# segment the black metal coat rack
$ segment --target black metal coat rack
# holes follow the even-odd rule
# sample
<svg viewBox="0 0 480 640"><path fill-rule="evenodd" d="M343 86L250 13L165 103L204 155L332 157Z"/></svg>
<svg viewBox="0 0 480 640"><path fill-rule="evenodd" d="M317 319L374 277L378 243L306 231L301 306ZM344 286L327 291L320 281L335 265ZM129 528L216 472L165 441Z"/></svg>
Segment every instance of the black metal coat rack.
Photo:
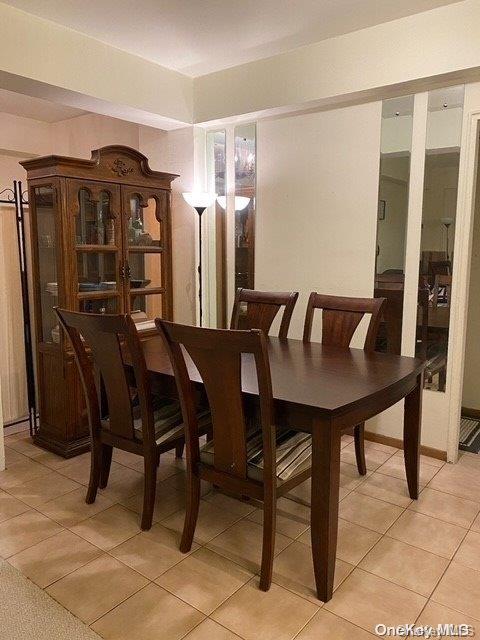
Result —
<svg viewBox="0 0 480 640"><path fill-rule="evenodd" d="M12 188L6 188L0 191L0 203L15 206L16 230L21 282L24 329L25 361L27 385L28 415L30 434L33 436L37 428L37 417L36 394L32 336L28 279L28 271L25 236L25 206L29 206L23 190L21 181L14 180Z"/></svg>

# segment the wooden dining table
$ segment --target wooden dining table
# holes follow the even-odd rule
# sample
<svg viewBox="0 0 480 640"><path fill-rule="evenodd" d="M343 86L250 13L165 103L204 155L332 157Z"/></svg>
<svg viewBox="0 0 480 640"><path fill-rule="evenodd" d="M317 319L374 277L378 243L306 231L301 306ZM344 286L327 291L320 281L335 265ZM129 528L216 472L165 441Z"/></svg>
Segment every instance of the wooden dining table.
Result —
<svg viewBox="0 0 480 640"><path fill-rule="evenodd" d="M346 431L383 411L404 398L403 440L406 475L410 497L418 499L422 393L424 363L418 359L351 348L347 349L323 345L319 343L269 337L268 348L272 380L276 424L312 434L311 520L311 535L314 573L318 598L324 602L331 599L333 592L338 526L341 437ZM161 388L172 383L173 371L159 335L142 342L147 368L153 383ZM244 354L242 358L242 389L244 394L254 400L258 395L255 365L252 356ZM191 360L187 360L191 380L201 386L202 382L198 372Z"/></svg>

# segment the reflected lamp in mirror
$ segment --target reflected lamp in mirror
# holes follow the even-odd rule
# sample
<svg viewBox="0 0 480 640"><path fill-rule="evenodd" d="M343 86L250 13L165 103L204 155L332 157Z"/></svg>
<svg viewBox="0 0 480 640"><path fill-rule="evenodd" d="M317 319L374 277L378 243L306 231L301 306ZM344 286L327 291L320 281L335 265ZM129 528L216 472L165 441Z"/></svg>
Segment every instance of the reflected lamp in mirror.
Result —
<svg viewBox="0 0 480 640"><path fill-rule="evenodd" d="M251 198L243 196L235 196L235 200L234 205L235 207L235 211L242 211L247 207L250 202ZM226 196L220 196L216 199L221 208L225 210L226 208L226 204L227 200Z"/></svg>
<svg viewBox="0 0 480 640"><path fill-rule="evenodd" d="M448 217L444 217L440 219L440 220L443 226L445 227L446 231L446 255L448 261L450 259L449 252L449 229L453 222L453 218Z"/></svg>

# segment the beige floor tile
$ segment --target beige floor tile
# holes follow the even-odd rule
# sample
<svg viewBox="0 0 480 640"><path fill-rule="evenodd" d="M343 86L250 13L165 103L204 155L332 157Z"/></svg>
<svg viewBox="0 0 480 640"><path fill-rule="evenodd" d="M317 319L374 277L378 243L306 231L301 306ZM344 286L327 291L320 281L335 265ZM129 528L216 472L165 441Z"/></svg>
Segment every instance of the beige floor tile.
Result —
<svg viewBox="0 0 480 640"><path fill-rule="evenodd" d="M224 509L239 517L245 516L255 511L257 506L251 502L234 498L214 489L209 493L205 495L203 499L219 509Z"/></svg>
<svg viewBox="0 0 480 640"><path fill-rule="evenodd" d="M290 491L285 497L289 497L290 496L307 504L311 504L311 479L309 478Z"/></svg>
<svg viewBox="0 0 480 640"><path fill-rule="evenodd" d="M273 570L273 581L277 584L286 588L309 600L316 605L320 604L316 592L311 548L297 541L295 541L280 553L275 559ZM335 568L334 589L336 589L341 583L351 572L355 567L337 558Z"/></svg>
<svg viewBox="0 0 480 640"><path fill-rule="evenodd" d="M105 550L111 549L131 537L140 532L140 522L137 514L119 505L113 505L113 506L83 521L71 528L73 532L97 546Z"/></svg>
<svg viewBox="0 0 480 640"><path fill-rule="evenodd" d="M144 461L142 456L131 453L114 447L112 456L112 460L119 464L123 465L140 472L143 471L144 465Z"/></svg>
<svg viewBox="0 0 480 640"><path fill-rule="evenodd" d="M352 573L340 586L334 594L332 599L325 604L325 609L346 619L371 633L379 622L395 626L415 621L426 602L426 598L413 592L374 575L357 568Z"/></svg>
<svg viewBox="0 0 480 640"><path fill-rule="evenodd" d="M318 610L317 606L281 587L273 583L268 592L261 592L258 587L258 579L254 579L239 590L213 613L211 617L218 622L246 640L289 640L295 636Z"/></svg>
<svg viewBox="0 0 480 640"><path fill-rule="evenodd" d="M420 459L421 463L425 464L439 468L443 467L446 463L442 460L421 454ZM395 454L395 458L400 458L403 462L404 458L404 454L403 450L400 450Z"/></svg>
<svg viewBox="0 0 480 640"><path fill-rule="evenodd" d="M94 503L88 505L85 501L86 489L83 485L69 493L43 503L36 508L50 518L54 520L63 526L70 528L82 521L112 506L113 503L102 495L98 494Z"/></svg>
<svg viewBox="0 0 480 640"><path fill-rule="evenodd" d="M200 505L199 514L195 530L194 540L200 544L205 544L224 531L236 521L240 518L238 515L232 514L232 512L217 508L208 502L201 500ZM165 527L170 528L180 533L183 531L185 515L185 511L183 508L161 522Z"/></svg>
<svg viewBox="0 0 480 640"><path fill-rule="evenodd" d="M36 478L39 478L48 474L52 473L52 470L28 458L24 461L15 463L6 469L0 472L0 488L7 490L9 490L13 487L24 483Z"/></svg>
<svg viewBox="0 0 480 640"><path fill-rule="evenodd" d="M292 538L296 538L308 529L310 522L310 508L302 504L281 496L277 501L277 511L276 528L278 532ZM246 518L261 525L263 522L263 509L257 509Z"/></svg>
<svg viewBox="0 0 480 640"><path fill-rule="evenodd" d="M167 486L171 487L176 490L182 492L180 493L185 494L187 488L186 485L186 473L178 473L164 480L163 483ZM209 493L212 489L212 485L208 482L201 480L201 495L202 497Z"/></svg>
<svg viewBox="0 0 480 640"><path fill-rule="evenodd" d="M9 447L5 445L5 465L7 469L13 464L20 462L25 462L28 458L24 455Z"/></svg>
<svg viewBox="0 0 480 640"><path fill-rule="evenodd" d="M384 533L399 516L402 512L402 508L380 500L355 492L353 492L340 502L339 511L339 516L344 519L380 533Z"/></svg>
<svg viewBox="0 0 480 640"><path fill-rule="evenodd" d="M454 557L454 561L460 564L480 571L480 533L469 531L460 546Z"/></svg>
<svg viewBox="0 0 480 640"><path fill-rule="evenodd" d="M479 618L480 606L480 572L452 561L431 598L434 601L472 617Z"/></svg>
<svg viewBox="0 0 480 640"><path fill-rule="evenodd" d="M209 542L207 546L212 550L226 557L256 573L259 569L261 559L263 535L263 527L247 520L241 520ZM291 539L277 532L275 539L275 553L276 555L288 545L291 543Z"/></svg>
<svg viewBox="0 0 480 640"><path fill-rule="evenodd" d="M347 463L341 462L340 466L339 499L341 500L359 486L371 475L372 471L367 469L367 473L365 476L361 476L358 472L356 465L352 465Z"/></svg>
<svg viewBox="0 0 480 640"><path fill-rule="evenodd" d="M394 455L377 469L378 473L384 474L406 480L405 467L403 456ZM439 467L427 464L421 460L420 463L420 484L425 485L432 480L432 479L439 471Z"/></svg>
<svg viewBox="0 0 480 640"><path fill-rule="evenodd" d="M148 531L142 532L115 547L109 552L115 557L151 580L155 579L173 566L185 559L187 555L179 551L180 535L176 532L157 524ZM195 543L192 547L192 552L199 548Z"/></svg>
<svg viewBox="0 0 480 640"><path fill-rule="evenodd" d="M121 602L140 589L148 582L145 578L108 555L105 554L62 578L46 589L51 596L80 619L89 624L96 620Z"/></svg>
<svg viewBox="0 0 480 640"><path fill-rule="evenodd" d="M32 439L29 433L22 432L24 433L13 434L15 435L8 438L8 446L18 452L30 458L33 458L41 454L45 450L34 444Z"/></svg>
<svg viewBox="0 0 480 640"><path fill-rule="evenodd" d="M461 542L466 533L466 530L456 525L450 524L422 514L407 510L388 531L387 536L391 537L429 552L434 553L445 558L451 559Z"/></svg>
<svg viewBox="0 0 480 640"><path fill-rule="evenodd" d="M351 564L356 565L378 541L382 536L378 533L373 531L339 518L338 529L337 554L337 558ZM310 529L297 539L301 542L311 546L311 535Z"/></svg>
<svg viewBox="0 0 480 640"><path fill-rule="evenodd" d="M27 511L0 524L0 557L7 558L60 532L63 529L56 523L35 511Z"/></svg>
<svg viewBox="0 0 480 640"><path fill-rule="evenodd" d="M296 640L318 640L322 639L329 640L373 640L373 635L322 608L317 613L296 637Z"/></svg>
<svg viewBox="0 0 480 640"><path fill-rule="evenodd" d="M90 452L85 453L75 457L74 459L67 459L52 452L43 450L39 454L34 457L34 460L54 470L57 470L63 468L72 464L73 460L77 461L80 460L88 460L90 463Z"/></svg>
<svg viewBox="0 0 480 640"><path fill-rule="evenodd" d="M450 464L445 464L439 471L429 484L430 488L449 493L453 495L480 503L480 491L479 472L477 468L474 468L458 463L454 465Z"/></svg>
<svg viewBox="0 0 480 640"><path fill-rule="evenodd" d="M472 501L426 487L419 496L418 500L412 502L410 509L466 528L470 527L479 511L480 511L480 504Z"/></svg>
<svg viewBox="0 0 480 640"><path fill-rule="evenodd" d="M352 435L346 434L341 436L341 444L342 448L343 448L353 442L354 442L354 439Z"/></svg>
<svg viewBox="0 0 480 640"><path fill-rule="evenodd" d="M108 484L106 488L99 491L100 494L113 501L125 500L132 496L143 492L144 486L144 478L143 474L123 465L115 464L115 467L111 469Z"/></svg>
<svg viewBox="0 0 480 640"><path fill-rule="evenodd" d="M202 612L208 615L242 586L252 578L253 574L238 565L206 548L201 548L193 554L164 573L157 579L156 583Z"/></svg>
<svg viewBox="0 0 480 640"><path fill-rule="evenodd" d="M370 447L365 447L365 456L367 469L373 471L388 460L392 456L392 452L387 452L368 446ZM354 443L352 443L342 449L341 454L341 461L352 465L356 466L356 460Z"/></svg>
<svg viewBox="0 0 480 640"><path fill-rule="evenodd" d="M153 520L154 524L171 516L183 508L185 504L185 494L178 491L162 482L157 484ZM121 499L119 503L131 510L140 515L143 509L143 489L142 492L127 499Z"/></svg>
<svg viewBox="0 0 480 640"><path fill-rule="evenodd" d="M356 490L359 493L380 499L403 508L407 507L412 501L409 495L406 481L395 477L377 473L374 473L358 486Z"/></svg>
<svg viewBox="0 0 480 640"><path fill-rule="evenodd" d="M478 514L471 527L472 530L475 531L480 532L480 514Z"/></svg>
<svg viewBox="0 0 480 640"><path fill-rule="evenodd" d="M16 516L29 510L29 507L22 502L18 500L4 491L0 490L0 522L2 522Z"/></svg>
<svg viewBox="0 0 480 640"><path fill-rule="evenodd" d="M108 613L92 625L92 629L106 640L166 640L179 640L187 633L202 621L204 617L201 613L155 584L149 584Z"/></svg>
<svg viewBox="0 0 480 640"><path fill-rule="evenodd" d="M376 449L392 455L397 453L402 450L400 450L396 447L373 441L365 439L364 446L366 451L372 449Z"/></svg>
<svg viewBox="0 0 480 640"><path fill-rule="evenodd" d="M406 544L397 540L384 537L377 544L360 563L359 567L406 588L428 597L433 591L448 565L448 560L418 548Z"/></svg>
<svg viewBox="0 0 480 640"><path fill-rule="evenodd" d="M69 464L62 466L59 472L69 478L83 485L88 485L90 474L90 465L91 467L90 455L85 456L81 456L72 460ZM116 468L117 464L112 461L111 472Z"/></svg>
<svg viewBox="0 0 480 640"><path fill-rule="evenodd" d="M185 640L239 640L240 637L230 631L224 627L212 620L207 618L191 631L185 638Z"/></svg>
<svg viewBox="0 0 480 640"><path fill-rule="evenodd" d="M477 629L477 634L480 627L478 617L476 619L432 601L429 601L420 615L417 622L417 625L431 626L436 628L438 624L452 624L456 625L465 624Z"/></svg>
<svg viewBox="0 0 480 640"><path fill-rule="evenodd" d="M68 531L63 531L9 558L9 563L13 565L31 580L43 588L91 561L101 554L101 550Z"/></svg>
<svg viewBox="0 0 480 640"><path fill-rule="evenodd" d="M27 504L32 507L36 507L41 504L57 497L68 493L80 487L78 483L53 471L47 475L40 477L10 488L10 493Z"/></svg>

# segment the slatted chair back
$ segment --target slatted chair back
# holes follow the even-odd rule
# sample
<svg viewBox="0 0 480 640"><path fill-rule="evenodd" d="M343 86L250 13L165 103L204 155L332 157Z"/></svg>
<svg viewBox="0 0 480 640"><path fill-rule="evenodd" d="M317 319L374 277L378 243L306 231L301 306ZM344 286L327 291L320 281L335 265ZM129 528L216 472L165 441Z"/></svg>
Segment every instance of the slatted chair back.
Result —
<svg viewBox="0 0 480 640"><path fill-rule="evenodd" d="M147 370L138 334L134 323L130 316L124 315L82 313L55 308L60 323L71 341L85 394L89 422L93 435L107 428L112 436L125 440L136 440L131 390L133 386L138 397L143 434L142 438L144 445L154 446L155 440L152 399ZM124 348L129 350L133 363L134 380L132 381L124 364ZM102 422L101 397L105 396L108 421Z"/></svg>
<svg viewBox="0 0 480 640"><path fill-rule="evenodd" d="M324 295L312 292L309 298L305 319L303 340L307 342L311 341L311 336L314 314L317 309L322 311L322 344L348 348L355 332L364 316L371 314L364 346L364 350L374 350L380 322L381 312L385 298L362 298L344 297Z"/></svg>
<svg viewBox="0 0 480 640"><path fill-rule="evenodd" d="M280 309L285 306L282 317L279 332L279 338L286 339L293 311L298 298L298 292L268 292L237 288L231 320L230 329L258 329L263 330L267 336L272 324ZM242 304L246 304L246 315L240 327Z"/></svg>
<svg viewBox="0 0 480 640"><path fill-rule="evenodd" d="M213 427L213 468L224 476L247 481L247 427L242 390L242 358L254 358L256 369L260 402L260 422L263 444L263 481L275 483L275 428L273 424L273 404L271 379L267 348L266 337L260 329L246 331L200 328L182 325L158 319L156 325L164 340L174 371L181 403L186 433L187 459L193 467L200 462L199 435L195 406L195 389L188 372L189 358L193 362L203 382L210 408Z"/></svg>

